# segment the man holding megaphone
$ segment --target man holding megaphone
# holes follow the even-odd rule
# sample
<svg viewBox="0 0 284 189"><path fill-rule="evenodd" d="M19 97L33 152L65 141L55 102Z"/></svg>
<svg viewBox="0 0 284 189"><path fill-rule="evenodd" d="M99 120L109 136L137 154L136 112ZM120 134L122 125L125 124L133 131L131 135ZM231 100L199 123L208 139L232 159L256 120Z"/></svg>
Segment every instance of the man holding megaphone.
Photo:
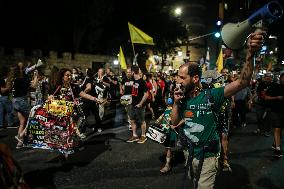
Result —
<svg viewBox="0 0 284 189"><path fill-rule="evenodd" d="M188 174L194 189L209 189L214 188L215 179L217 172L218 159L220 152L220 143L217 125L217 120L215 120L215 116L219 111L221 106L225 100L250 84L251 79L254 67L253 64L253 56L261 48L264 38L265 32L259 31L249 35L247 43L247 48L246 61L241 72L240 78L223 87L205 90L202 90L201 85L201 67L196 63L184 64L179 68L177 84L178 83L182 84L180 88L176 88L174 92L174 104L172 110L171 120L174 126L178 124L182 119L185 121L185 125L181 130L180 136L182 135L187 137L185 147L188 151L188 160L187 162Z"/></svg>

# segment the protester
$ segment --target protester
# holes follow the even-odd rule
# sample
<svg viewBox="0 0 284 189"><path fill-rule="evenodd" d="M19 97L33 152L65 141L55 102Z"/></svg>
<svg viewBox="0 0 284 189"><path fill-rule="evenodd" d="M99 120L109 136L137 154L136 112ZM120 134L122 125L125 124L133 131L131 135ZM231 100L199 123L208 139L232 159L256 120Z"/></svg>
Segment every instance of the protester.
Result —
<svg viewBox="0 0 284 189"><path fill-rule="evenodd" d="M147 89L148 89L147 94L148 92L148 97L146 103L146 107L150 110L152 117L153 121L155 118L155 116L154 111L152 107L153 107L153 103L155 100L155 96L153 90L153 86L151 82L150 81L150 74L145 74L147 75L143 75L143 79L146 83Z"/></svg>
<svg viewBox="0 0 284 189"><path fill-rule="evenodd" d="M9 95L11 91L11 87L13 86L7 84L7 72L5 75L4 71L0 76L0 130L4 129L6 127L4 123L5 119L5 117L7 117L7 120L6 120L8 127L9 127L13 126L14 120L13 109L11 100L9 99ZM7 116L5 116L6 114Z"/></svg>
<svg viewBox="0 0 284 189"><path fill-rule="evenodd" d="M132 102L129 109L132 131L132 136L126 141L130 143L135 142L136 142L141 144L146 142L147 138L146 137L146 132L145 111L145 103L148 97L147 88L145 81L142 79L139 73L139 68L138 66L134 66L133 65L132 70L134 76L134 80L132 88ZM137 125L141 123L141 137L138 137L137 132Z"/></svg>
<svg viewBox="0 0 284 189"><path fill-rule="evenodd" d="M123 80L122 81L120 87L120 94L126 98L127 98L128 101L125 107L127 113L127 117L129 125L128 126L129 130L132 130L130 116L130 107L132 98L131 96L133 84L133 76L131 70L131 68L128 68L126 73L126 77L121 79Z"/></svg>
<svg viewBox="0 0 284 189"><path fill-rule="evenodd" d="M269 133L271 128L269 122L269 118L266 114L270 111L269 110L267 102L264 97L267 90L271 84L272 82L272 77L271 73L266 73L260 82L257 87L256 92L254 96L257 96L257 100L254 107L257 115L257 126L258 128L253 132L256 134L261 134L265 136L265 137L269 137L270 135Z"/></svg>
<svg viewBox="0 0 284 189"><path fill-rule="evenodd" d="M253 66L252 62L254 54L260 47L263 41L263 37L264 33L260 32L251 34L248 40L248 46L246 58L246 62L244 65L239 79L224 87L209 90L205 91L201 89L201 85L200 81L201 77L201 69L198 64L195 63L185 64L180 67L178 74L179 78L178 81L182 86L182 88L177 88L174 93L174 103L171 117L173 125L177 125L183 118L185 121L185 125L183 129L184 134L187 138L189 156L188 162L189 168L188 176L191 178L191 184L193 184L194 188L205 189L213 188L217 173L218 155L220 152L220 143L216 121L214 117L214 112L219 110L225 99L235 94L236 92L249 85L253 71ZM214 99L214 103L210 102Z"/></svg>
<svg viewBox="0 0 284 189"><path fill-rule="evenodd" d="M15 68L10 70L11 71L7 80L8 85L12 86L12 97L13 107L17 114L20 123L17 136L14 137L18 140L18 142L16 148L21 148L23 145L23 139L25 126L26 124L30 109L30 106L28 102L28 93L30 86L30 81L28 77L25 73L23 63L19 62Z"/></svg>
<svg viewBox="0 0 284 189"><path fill-rule="evenodd" d="M269 106L270 110L268 115L271 124L274 129L274 140L272 146L273 151L274 149L274 156L278 158L280 158L284 155L280 147L281 141L281 135L282 129L284 126L284 98L284 73L282 73L280 77L280 84L276 83L273 83L268 89L264 95L264 97L265 101L269 102Z"/></svg>
<svg viewBox="0 0 284 189"><path fill-rule="evenodd" d="M164 174L165 173L169 172L171 169L172 150L176 145L178 134L176 130L174 130L183 124L185 123L182 120L178 125L174 126L172 125L170 115L172 111L173 100L172 98L168 98L167 103L167 107L163 114L159 117L155 123L158 124L160 124L162 128L166 134L166 138L164 144L165 147L166 161L165 165L160 169L160 172Z"/></svg>
<svg viewBox="0 0 284 189"><path fill-rule="evenodd" d="M96 128L100 128L101 126L101 119L99 115L99 110L98 105L95 101L82 98L83 106L83 111L85 115L86 116L90 115L90 111L94 116L96 121ZM95 89L94 80L93 75L94 75L93 71L89 68L87 71L86 75L81 85L81 89L86 93L97 98L98 98L98 95ZM84 127L83 125L81 132L84 133L86 132L86 126L84 123ZM92 128L95 129L95 127Z"/></svg>

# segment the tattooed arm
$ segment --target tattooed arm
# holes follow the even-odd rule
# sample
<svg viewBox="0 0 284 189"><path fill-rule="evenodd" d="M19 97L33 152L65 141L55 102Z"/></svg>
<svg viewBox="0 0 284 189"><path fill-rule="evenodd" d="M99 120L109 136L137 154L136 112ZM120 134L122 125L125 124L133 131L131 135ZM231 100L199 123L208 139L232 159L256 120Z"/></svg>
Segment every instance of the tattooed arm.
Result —
<svg viewBox="0 0 284 189"><path fill-rule="evenodd" d="M245 63L242 69L240 77L235 81L225 86L224 92L224 96L226 97L230 97L243 88L244 88L250 84L251 79L254 67L253 66L253 57L256 51L257 52L261 46L263 42L263 34L264 36L265 32L255 32L257 33L252 33L249 37L247 44L248 46L247 50L246 59Z"/></svg>

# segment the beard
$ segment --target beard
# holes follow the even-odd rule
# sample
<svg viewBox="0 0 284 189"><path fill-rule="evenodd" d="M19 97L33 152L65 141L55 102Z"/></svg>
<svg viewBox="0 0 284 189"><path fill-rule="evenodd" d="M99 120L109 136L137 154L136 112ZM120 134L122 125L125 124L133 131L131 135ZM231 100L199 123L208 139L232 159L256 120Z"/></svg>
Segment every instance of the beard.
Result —
<svg viewBox="0 0 284 189"><path fill-rule="evenodd" d="M184 91L185 93L189 93L191 91L195 88L195 85L193 81L189 81L191 82L185 86L182 87L184 87Z"/></svg>

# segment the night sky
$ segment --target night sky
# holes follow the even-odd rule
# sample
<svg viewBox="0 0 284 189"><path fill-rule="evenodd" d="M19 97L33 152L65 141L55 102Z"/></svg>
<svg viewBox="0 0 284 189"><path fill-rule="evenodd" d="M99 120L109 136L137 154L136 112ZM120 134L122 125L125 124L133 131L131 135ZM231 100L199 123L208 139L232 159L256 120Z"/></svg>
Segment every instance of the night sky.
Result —
<svg viewBox="0 0 284 189"><path fill-rule="evenodd" d="M37 1L33 0L23 1L3 0L0 5L0 19L1 25L0 45L11 48L15 47L26 48L37 48L45 50L50 50L95 53L93 52L109 53L113 53L119 49L119 45L129 46L129 35L127 23L129 21L153 37L156 37L161 31L165 34L164 30L166 26L166 22L158 19L156 15L161 13L161 6L159 0L155 1L148 0L140 1L93 0L67 1ZM82 32L84 35L81 39L80 45L76 46L76 41ZM167 34L170 38L169 33L174 33L174 27L169 27Z"/></svg>
<svg viewBox="0 0 284 189"><path fill-rule="evenodd" d="M11 0L0 0L0 22L1 26L0 41L0 46L7 48L41 49L44 51L55 50L60 51L96 53L112 54L116 52L120 45L129 46L129 36L127 22L129 21L150 35L155 39L165 37L172 37L176 27L167 26L167 20L161 17L161 5L159 0L134 0L130 1L106 0L79 0L75 1L59 0L40 1L38 0L17 1ZM281 21L273 25L270 32L280 36L279 43L284 45L283 17ZM78 42L78 37L84 34L79 43ZM164 0L164 2L171 0Z"/></svg>

